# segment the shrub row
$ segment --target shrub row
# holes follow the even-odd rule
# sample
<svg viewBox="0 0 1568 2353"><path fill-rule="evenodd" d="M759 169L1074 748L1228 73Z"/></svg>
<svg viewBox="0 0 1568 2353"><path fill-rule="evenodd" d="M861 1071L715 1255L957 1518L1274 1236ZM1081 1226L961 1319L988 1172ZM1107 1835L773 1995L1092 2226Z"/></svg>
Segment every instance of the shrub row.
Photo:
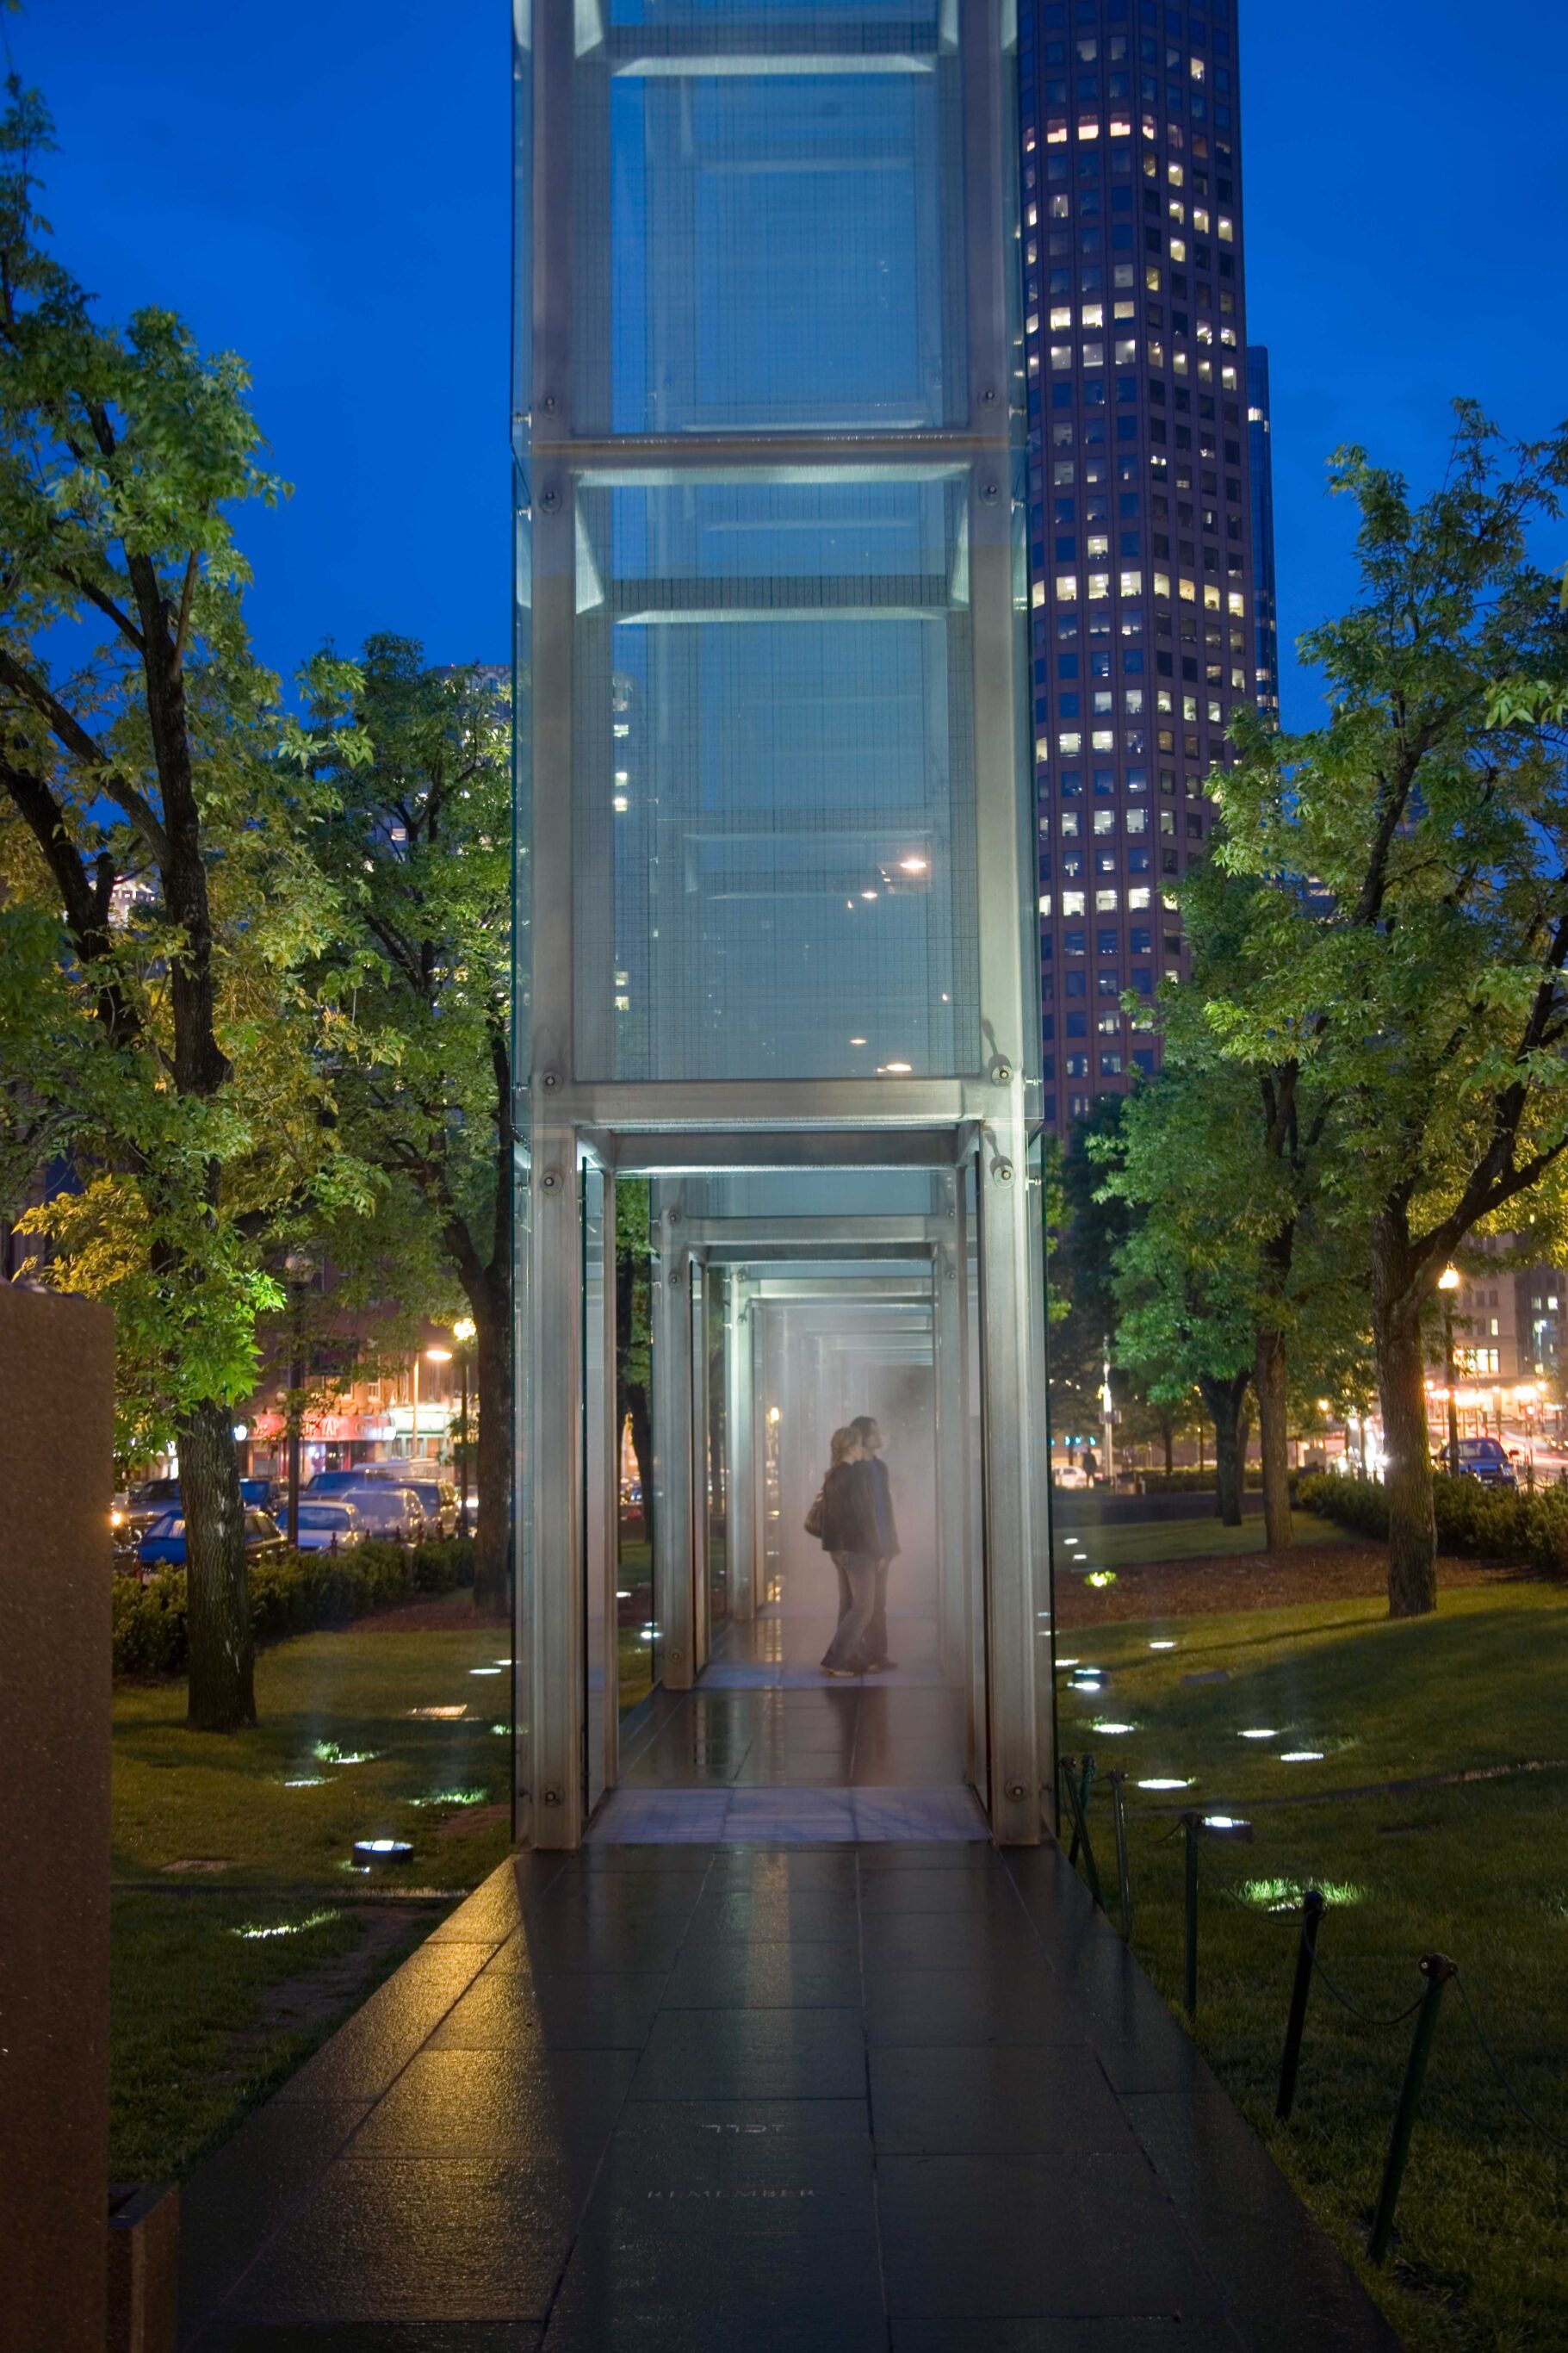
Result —
<svg viewBox="0 0 1568 2353"><path fill-rule="evenodd" d="M1162 1471L1138 1471L1137 1475L1139 1492L1146 1494L1216 1493L1216 1473L1212 1464L1206 1467L1177 1470L1168 1473ZM1262 1482L1261 1468L1249 1464L1245 1474L1245 1484L1247 1490L1260 1490Z"/></svg>
<svg viewBox="0 0 1568 2353"><path fill-rule="evenodd" d="M1568 1575L1568 1488L1557 1487L1514 1491L1485 1487L1476 1481L1436 1473L1432 1485L1439 1551L1529 1566L1546 1575ZM1320 1514L1373 1539L1386 1539L1389 1512L1383 1482L1321 1472L1301 1478L1296 1496L1300 1508Z"/></svg>
<svg viewBox="0 0 1568 2353"><path fill-rule="evenodd" d="M417 1595L443 1593L473 1582L473 1540L458 1536L406 1548L389 1541L374 1540L343 1553L297 1553L251 1565L247 1581L252 1625L258 1642L325 1627L339 1626ZM113 1668L116 1674L142 1676L181 1672L186 1664L186 1580L184 1569L170 1568L154 1575L145 1587L132 1577L115 1577L112 1601Z"/></svg>

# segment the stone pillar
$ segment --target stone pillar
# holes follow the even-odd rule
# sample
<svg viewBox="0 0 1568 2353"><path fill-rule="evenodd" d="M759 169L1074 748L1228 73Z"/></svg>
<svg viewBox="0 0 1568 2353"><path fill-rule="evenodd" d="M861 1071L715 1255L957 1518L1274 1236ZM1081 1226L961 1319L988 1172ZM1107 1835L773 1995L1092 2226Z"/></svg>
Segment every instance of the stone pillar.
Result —
<svg viewBox="0 0 1568 2353"><path fill-rule="evenodd" d="M100 1304L0 1282L0 2208L5 2219L4 2286L0 2286L0 2353L102 2353L106 2337L107 2262L112 1355L113 1315Z"/></svg>

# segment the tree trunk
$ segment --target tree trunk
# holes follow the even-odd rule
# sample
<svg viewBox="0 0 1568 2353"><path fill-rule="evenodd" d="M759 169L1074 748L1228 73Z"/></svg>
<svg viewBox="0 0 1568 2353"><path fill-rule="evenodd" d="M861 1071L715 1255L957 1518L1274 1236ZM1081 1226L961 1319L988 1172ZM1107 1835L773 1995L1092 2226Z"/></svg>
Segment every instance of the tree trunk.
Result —
<svg viewBox="0 0 1568 2353"><path fill-rule="evenodd" d="M475 1458L478 1505L476 1521L474 1605L477 1611L502 1616L510 1609L512 1510L512 1437L513 1409L510 1283L498 1262L489 1271L491 1279L469 1299L475 1324L474 1362L479 1405Z"/></svg>
<svg viewBox="0 0 1568 2353"><path fill-rule="evenodd" d="M1293 1543L1289 1480L1287 1415L1287 1355L1284 1336L1278 1330L1258 1329L1253 1377L1258 1406L1263 1503L1267 1549L1271 1553L1289 1548Z"/></svg>
<svg viewBox="0 0 1568 2353"><path fill-rule="evenodd" d="M1173 1475L1174 1467L1173 1453L1173 1417L1169 1413L1163 1413L1160 1418L1160 1430L1163 1442L1165 1475L1169 1478Z"/></svg>
<svg viewBox="0 0 1568 2353"><path fill-rule="evenodd" d="M1383 1420L1389 1526L1388 1612L1392 1618L1419 1616L1436 1609L1436 1530L1419 1305L1400 1237L1382 1219L1374 1221L1373 1239L1373 1324Z"/></svg>
<svg viewBox="0 0 1568 2353"><path fill-rule="evenodd" d="M1241 1373L1228 1381L1205 1377L1199 1385L1215 1428L1216 1487L1219 1519L1224 1525L1240 1525L1242 1519L1240 1467L1237 1451L1242 1440L1241 1409L1250 1373Z"/></svg>
<svg viewBox="0 0 1568 2353"><path fill-rule="evenodd" d="M187 1551L188 1724L196 1730L227 1732L255 1724L254 1642L248 1599L243 1509L230 1407L205 1402L191 1409L179 1430L180 1479Z"/></svg>

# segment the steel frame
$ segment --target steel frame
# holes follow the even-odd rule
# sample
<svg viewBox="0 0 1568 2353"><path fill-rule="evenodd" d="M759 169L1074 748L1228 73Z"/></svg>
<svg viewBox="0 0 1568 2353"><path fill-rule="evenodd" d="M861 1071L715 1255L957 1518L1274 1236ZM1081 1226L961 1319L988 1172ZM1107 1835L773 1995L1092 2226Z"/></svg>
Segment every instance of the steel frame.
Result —
<svg viewBox="0 0 1568 2353"><path fill-rule="evenodd" d="M591 1396L584 1349L581 1171L590 1162L605 1171L605 1225L613 1236L616 1171L921 1166L973 1171L978 1229L985 1750L976 1767L998 1840L1035 1841L1054 1771L1038 1680L1037 1595L1048 1591L1044 1433L1044 1332L1039 1202L1027 1173L1038 1029L1031 849L1026 839L1027 748L1019 730L1022 632L1015 600L1013 360L1007 273L1016 259L1008 208L1000 0L955 0L963 79L969 421L952 429L610 438L575 434L574 371L574 81L581 0L535 0L518 69L531 78L532 384L518 386L516 432L531 519L532 764L536 779L531 836L530 1042L514 1073L518 1133L527 1137L526 1306L519 1334L531 1358L519 1435L526 1505L518 1581L518 1834L542 1847L574 1847L584 1829L584 1577L601 1573L605 1546L585 1528L584 1444L605 1454L604 1416L614 1411L614 1282ZM967 478L983 1068L946 1077L627 1083L583 1079L604 1060L599 1011L580 1032L576 905L608 889L608 836L604 825L582 821L574 791L576 487L593 480L778 479L805 465L815 472L929 470ZM666 1680L678 1687L696 1672L701 1639L690 1525L696 1492L691 1383L667 1377L658 1419L659 1568ZM952 1419L966 1394L963 1316L942 1305L947 1283L963 1298L969 1244L932 1233L939 1388ZM666 1366L690 1358L692 1240L661 1220L656 1318ZM755 1448L754 1381L743 1378L747 1326L755 1362L761 1281L732 1277L731 1482ZM731 1608L754 1607L763 1558L756 1528L731 1531ZM961 1481L943 1495L943 1528L972 1550Z"/></svg>

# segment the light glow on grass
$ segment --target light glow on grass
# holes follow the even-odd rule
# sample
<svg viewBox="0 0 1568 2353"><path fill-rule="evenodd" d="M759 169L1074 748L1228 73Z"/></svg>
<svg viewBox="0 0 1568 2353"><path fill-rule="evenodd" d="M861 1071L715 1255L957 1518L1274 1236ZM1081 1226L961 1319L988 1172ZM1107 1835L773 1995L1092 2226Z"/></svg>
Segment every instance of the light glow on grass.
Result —
<svg viewBox="0 0 1568 2353"><path fill-rule="evenodd" d="M1307 1883L1274 1877L1247 1881L1239 1889L1244 1902L1272 1912L1289 1912L1300 1908ZM1329 1905L1345 1906L1363 1901L1365 1890L1353 1883L1314 1882Z"/></svg>
<svg viewBox="0 0 1568 2353"><path fill-rule="evenodd" d="M488 1800L489 1793L486 1788L456 1788L411 1798L406 1802L416 1807L465 1807L481 1804Z"/></svg>
<svg viewBox="0 0 1568 2353"><path fill-rule="evenodd" d="M1323 1760L1324 1752L1302 1749L1281 1753L1280 1761L1294 1763Z"/></svg>
<svg viewBox="0 0 1568 2353"><path fill-rule="evenodd" d="M1239 1736L1248 1740L1268 1740L1279 1736L1277 1729L1270 1727L1255 1727L1241 1730Z"/></svg>
<svg viewBox="0 0 1568 2353"><path fill-rule="evenodd" d="M438 1720L455 1720L462 1718L466 1714L466 1704L416 1706L407 1711L409 1717L416 1719Z"/></svg>
<svg viewBox="0 0 1568 2353"><path fill-rule="evenodd" d="M1089 1587L1096 1588L1104 1588L1116 1581L1115 1572L1108 1570L1096 1570L1089 1575L1086 1580Z"/></svg>
<svg viewBox="0 0 1568 2353"><path fill-rule="evenodd" d="M1090 1728L1095 1734L1109 1736L1129 1735L1136 1731L1138 1727L1134 1723L1099 1720L1092 1723Z"/></svg>
<svg viewBox="0 0 1568 2353"><path fill-rule="evenodd" d="M338 1765L352 1766L377 1760L378 1752L344 1750L336 1741L323 1740L313 1745L312 1754L318 1761Z"/></svg>
<svg viewBox="0 0 1568 2353"><path fill-rule="evenodd" d="M1135 1786L1141 1789L1154 1791L1173 1791L1190 1788L1194 1785L1192 1779L1169 1777L1154 1777L1138 1780Z"/></svg>
<svg viewBox="0 0 1568 2353"><path fill-rule="evenodd" d="M510 1735L511 1727L509 1724L499 1722L491 1724L490 1730L493 1736L507 1736Z"/></svg>
<svg viewBox="0 0 1568 2353"><path fill-rule="evenodd" d="M504 1671L498 1665L486 1665L472 1668L468 1671L471 1676L485 1677L499 1675Z"/></svg>
<svg viewBox="0 0 1568 2353"><path fill-rule="evenodd" d="M292 1778L284 1779L281 1785L286 1788L300 1788L324 1786L327 1779L326 1776L318 1775Z"/></svg>
<svg viewBox="0 0 1568 2353"><path fill-rule="evenodd" d="M265 1940L303 1933L310 1929L334 1921L340 1916L334 1909L325 1908L317 1910L297 1921L268 1925L248 1924L233 1927L229 1933L245 1940Z"/></svg>
<svg viewBox="0 0 1568 2353"><path fill-rule="evenodd" d="M1161 1651L1173 1650L1177 1645L1173 1639L1150 1640L1148 1646L1151 1651Z"/></svg>

